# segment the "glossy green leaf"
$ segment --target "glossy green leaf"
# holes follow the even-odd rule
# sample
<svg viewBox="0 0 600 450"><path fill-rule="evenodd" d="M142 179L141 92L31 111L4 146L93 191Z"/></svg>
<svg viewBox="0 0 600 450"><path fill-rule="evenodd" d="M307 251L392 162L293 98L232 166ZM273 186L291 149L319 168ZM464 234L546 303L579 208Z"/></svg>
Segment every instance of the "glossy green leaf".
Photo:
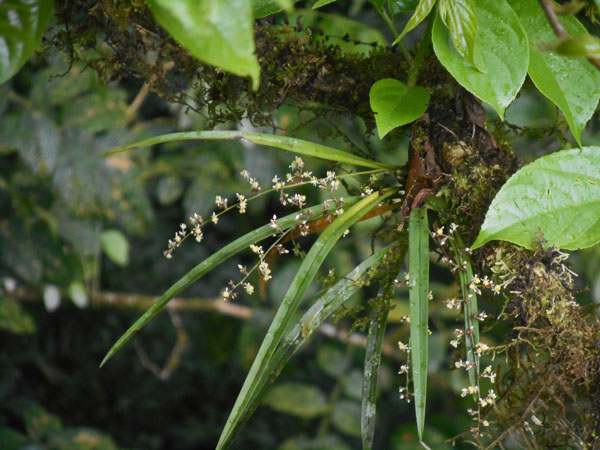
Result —
<svg viewBox="0 0 600 450"><path fill-rule="evenodd" d="M283 10L285 5L282 4L282 0L252 0L253 17L256 19L262 18L274 14ZM294 4L299 0L288 0L286 3L290 6Z"/></svg>
<svg viewBox="0 0 600 450"><path fill-rule="evenodd" d="M404 30L402 32L396 39L393 44L394 45L398 43L405 35L417 26L428 16L436 2L436 0L420 0L413 14L405 26Z"/></svg>
<svg viewBox="0 0 600 450"><path fill-rule="evenodd" d="M54 5L53 0L32 0L28 1L18 0L5 0L0 3L0 85L15 75L26 62L36 48L52 16Z"/></svg>
<svg viewBox="0 0 600 450"><path fill-rule="evenodd" d="M336 0L318 0L313 4L312 8L315 9L325 6L329 4L338 1Z"/></svg>
<svg viewBox="0 0 600 450"><path fill-rule="evenodd" d="M388 10L391 17L395 18L402 13L410 11L413 11L416 7L419 0L388 0Z"/></svg>
<svg viewBox="0 0 600 450"><path fill-rule="evenodd" d="M196 132L185 132L165 134L107 151L99 156L104 157L138 147L144 147L167 142L190 140L243 140L257 144L281 149L295 153L337 162L372 168L378 168L395 169L395 166L366 159L337 149L291 137L238 131L198 131Z"/></svg>
<svg viewBox="0 0 600 450"><path fill-rule="evenodd" d="M101 248L111 261L119 265L124 266L129 263L129 243L123 233L117 230L106 230L101 233L100 240Z"/></svg>
<svg viewBox="0 0 600 450"><path fill-rule="evenodd" d="M515 12L505 0L479 0L475 3L478 24L475 51L475 59L479 58L486 72L481 72L459 55L454 47L450 33L438 14L435 19L433 28L432 39L435 53L442 64L461 85L494 108L503 119L505 108L514 100L522 85L526 75L529 61L529 48L527 36Z"/></svg>
<svg viewBox="0 0 600 450"><path fill-rule="evenodd" d="M414 399L417 428L420 440L422 438L424 426L427 388L428 354L428 310L429 278L429 237L427 208L416 208L411 211L409 218L409 289L411 358L414 392Z"/></svg>
<svg viewBox="0 0 600 450"><path fill-rule="evenodd" d="M482 66L481 61L476 61L475 54L475 48L477 32L477 16L474 4L472 0L440 0L439 9L441 19L449 30L455 49L468 61L475 67L481 71L485 72L485 67Z"/></svg>
<svg viewBox="0 0 600 450"><path fill-rule="evenodd" d="M505 240L531 249L534 241L540 232L547 244L564 249L573 250L589 247L600 242L600 147L586 147L579 149L564 150L540 158L516 172L499 191L489 208L482 228L472 248L478 248L491 240Z"/></svg>
<svg viewBox="0 0 600 450"><path fill-rule="evenodd" d="M293 383L289 382L279 384L274 387L265 398L265 403L274 410L306 419L316 417L324 413L327 407L327 400L324 394L318 387L301 383Z"/></svg>
<svg viewBox="0 0 600 450"><path fill-rule="evenodd" d="M390 190L382 195L378 192L371 194L349 208L322 232L307 254L283 299L259 350L251 369L248 374L221 435L217 447L218 449L227 448L230 444L240 426L248 407L260 391L260 381L268 369L276 349L283 337L284 333L290 324L299 305L306 291L326 257L344 232L348 228L362 217L378 203L392 195L396 191Z"/></svg>
<svg viewBox="0 0 600 450"><path fill-rule="evenodd" d="M216 252L196 266L167 290L119 339L112 347L102 361L101 367L136 333L158 314L167 304L171 299L178 295L196 281L205 275L220 264L239 252L258 242L276 234L276 230L267 224L237 239ZM299 224L302 218L296 218L297 214L294 213L277 220L283 230ZM324 214L323 206L320 205L309 209L316 219ZM346 199L346 205L356 204L356 198Z"/></svg>
<svg viewBox="0 0 600 450"><path fill-rule="evenodd" d="M559 55L554 52L540 51L538 46L555 40L555 35L542 9L537 0L511 0L511 4L517 13L528 35L531 48L530 59L528 71L530 77L539 90L561 109L577 142L581 145L580 135L585 125L592 116L600 98L600 71L587 61ZM587 33L585 28L574 16L566 16L559 18L566 31L573 36Z"/></svg>
<svg viewBox="0 0 600 450"><path fill-rule="evenodd" d="M393 129L411 122L419 118L426 111L430 97L428 90L422 87L418 86L409 87L400 81L394 79L389 78L380 80L373 84L370 91L370 104L375 116L379 137L381 139Z"/></svg>
<svg viewBox="0 0 600 450"><path fill-rule="evenodd" d="M167 30L176 40L196 57L202 61L243 77L248 76L252 78L253 89L257 89L259 85L259 65L255 54L253 28L253 15L251 2L244 0L149 0L148 4L157 22Z"/></svg>

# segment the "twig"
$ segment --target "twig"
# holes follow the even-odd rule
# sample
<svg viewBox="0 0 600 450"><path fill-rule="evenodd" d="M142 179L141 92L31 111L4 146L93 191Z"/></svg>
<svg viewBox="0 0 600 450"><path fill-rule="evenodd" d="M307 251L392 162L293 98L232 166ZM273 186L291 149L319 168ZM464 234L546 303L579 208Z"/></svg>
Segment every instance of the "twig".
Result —
<svg viewBox="0 0 600 450"><path fill-rule="evenodd" d="M149 83L144 83L136 96L132 102L128 107L125 113L125 122L128 124L132 122L135 118L139 109L144 101L149 92Z"/></svg>
<svg viewBox="0 0 600 450"><path fill-rule="evenodd" d="M545 391L547 384L546 382L538 391L534 397L528 404L520 418L507 428L490 444L486 448L486 450L492 449L496 445L503 440L505 436L509 434L514 427L523 422L529 413L530 410L543 392Z"/></svg>
<svg viewBox="0 0 600 450"><path fill-rule="evenodd" d="M150 91L150 84L147 82L145 82L140 89L138 93L132 102L128 107L125 112L125 123L128 124L134 121L140 108ZM169 61L163 65L164 74L172 69L175 65L174 61Z"/></svg>
<svg viewBox="0 0 600 450"><path fill-rule="evenodd" d="M567 39L571 37L566 31L560 22L556 13L554 4L552 0L538 0L545 13L549 22L557 37L561 39ZM587 57L588 61L598 68L600 71L600 62L597 58L591 57Z"/></svg>
<svg viewBox="0 0 600 450"><path fill-rule="evenodd" d="M160 381L165 381L169 379L174 370L178 368L181 360L181 356L188 347L188 335L183 325L183 323L177 311L172 307L166 306L177 333L176 341L171 351L169 358L162 369L152 362L139 341L134 341L134 346L141 364L155 375Z"/></svg>
<svg viewBox="0 0 600 450"><path fill-rule="evenodd" d="M177 311L213 312L242 320L248 320L261 312L246 306L224 301L220 297L217 299L175 298L170 301L167 307L168 312ZM146 310L155 302L158 297L147 295L100 291L91 294L91 307L118 306ZM358 347L366 348L366 336L359 333L352 333L328 323L323 323L318 330L325 336ZM35 290L19 287L14 291L4 294L18 300L27 301L39 301L41 295ZM401 359L399 354L392 345L386 344L383 348L383 354L392 359L397 360Z"/></svg>
<svg viewBox="0 0 600 450"><path fill-rule="evenodd" d="M384 8L373 3L377 14L382 18L392 33L395 39L399 34L395 26L393 20L389 16ZM400 49L406 59L412 64L413 60L412 56L402 41L399 41L397 45Z"/></svg>

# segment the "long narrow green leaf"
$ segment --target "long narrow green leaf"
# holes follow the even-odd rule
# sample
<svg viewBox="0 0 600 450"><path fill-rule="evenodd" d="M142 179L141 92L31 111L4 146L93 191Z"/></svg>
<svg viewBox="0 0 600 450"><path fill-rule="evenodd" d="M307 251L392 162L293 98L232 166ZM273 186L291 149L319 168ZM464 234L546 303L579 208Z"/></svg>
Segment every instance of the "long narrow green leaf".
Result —
<svg viewBox="0 0 600 450"><path fill-rule="evenodd" d="M379 264L383 259L398 243L393 243L375 253L361 263L339 281L314 303L287 335L281 347L283 349L292 356L303 347L315 330L337 310L340 306L360 289L361 285L357 283L367 270Z"/></svg>
<svg viewBox="0 0 600 450"><path fill-rule="evenodd" d="M112 347L102 361L101 367L136 333L159 313L171 299L178 295L184 290L224 261L253 244L274 235L276 232L271 225L267 224L235 240L200 263L174 284L126 331ZM304 219L296 218L298 214L294 213L277 220L281 228L286 229L296 225ZM325 212L323 206L319 205L310 209L314 218L322 216ZM346 199L345 205L352 205L359 201L357 197Z"/></svg>
<svg viewBox="0 0 600 450"><path fill-rule="evenodd" d="M459 234L455 231L452 246L456 263L459 268L458 272L462 295L464 300L463 308L465 327L465 333L466 355L467 361L474 365L468 371L470 386L478 386L478 377L480 366L479 357L475 354L475 349L479 343L479 322L473 317L478 314L477 294L469 288L473 275L472 267L468 256L464 251L464 245Z"/></svg>
<svg viewBox="0 0 600 450"><path fill-rule="evenodd" d="M245 423L259 404L261 399L287 363L309 340L316 329L336 311L353 295L360 289L361 284L357 283L368 270L377 265L388 255L398 243L394 243L380 250L368 258L355 268L318 298L287 335L282 343L277 349L268 366L257 385L259 390L255 397L251 399L240 423Z"/></svg>
<svg viewBox="0 0 600 450"><path fill-rule="evenodd" d="M337 162L372 168L395 169L396 166L369 160L338 149L291 137L239 131L194 131L165 134L133 143L110 150L101 154L100 158L138 147L145 147L167 142L189 140L245 140L257 144L281 149L295 153Z"/></svg>
<svg viewBox="0 0 600 450"><path fill-rule="evenodd" d="M427 210L423 208L416 208L411 211L409 219L409 293L410 315L410 335L415 412L419 438L422 439L425 417L428 357L428 302L429 280L429 240Z"/></svg>
<svg viewBox="0 0 600 450"><path fill-rule="evenodd" d="M361 428L362 446L363 450L368 450L372 449L375 429L377 381L381 359L381 354L383 346L383 342L389 309L386 305L378 304L371 313L370 322L367 339L363 377L361 411Z"/></svg>
<svg viewBox="0 0 600 450"><path fill-rule="evenodd" d="M231 412L217 445L217 449L227 448L238 429L245 412L252 400L258 394L260 380L268 366L273 355L292 319L307 289L325 258L347 228L356 222L378 203L394 194L396 190L389 190L384 193L376 192L366 197L347 210L323 231L306 256L283 299L279 308L263 341Z"/></svg>
<svg viewBox="0 0 600 450"><path fill-rule="evenodd" d="M394 254L386 268L386 277L380 282L381 287L377 297L377 302L373 308L369 320L369 328L367 338L363 376L361 411L361 433L363 450L368 450L372 449L375 431L376 419L376 401L378 377L385 332L390 306L389 300L392 296L394 287L393 281L401 267L406 249L406 241L401 243L399 251Z"/></svg>

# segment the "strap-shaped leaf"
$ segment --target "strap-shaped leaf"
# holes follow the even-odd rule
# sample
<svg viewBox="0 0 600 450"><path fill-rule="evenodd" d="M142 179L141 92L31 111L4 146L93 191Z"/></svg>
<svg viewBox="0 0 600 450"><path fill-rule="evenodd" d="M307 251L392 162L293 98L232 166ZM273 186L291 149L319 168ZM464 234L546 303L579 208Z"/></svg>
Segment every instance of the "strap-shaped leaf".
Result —
<svg viewBox="0 0 600 450"><path fill-rule="evenodd" d="M357 283L368 270L378 265L393 249L397 244L393 243L372 255L355 268L320 297L314 303L287 335L282 343L277 349L275 354L271 359L268 367L257 382L257 394L250 400L242 418L240 422L245 423L258 405L262 397L269 387L276 379L283 368L287 363L308 341L321 324L340 308L342 304L346 301L360 289L361 285Z"/></svg>
<svg viewBox="0 0 600 450"><path fill-rule="evenodd" d="M516 172L504 185L491 203L481 230L472 248L475 249L492 240L505 240L531 249L534 241L540 235L551 245L562 249L574 250L589 247L600 242L600 147L586 147L579 149L564 150L540 158Z"/></svg>
<svg viewBox="0 0 600 450"><path fill-rule="evenodd" d="M530 59L528 72L533 82L539 90L561 109L577 142L581 145L580 135L585 125L595 112L600 97L600 72L586 60L562 56L554 52L540 50L538 45L554 41L555 37L554 31L548 22L542 8L537 0L509 0L515 10L528 35L530 46ZM574 16L561 16L560 20L566 31L573 36L587 33L586 29Z"/></svg>
<svg viewBox="0 0 600 450"><path fill-rule="evenodd" d="M409 297L411 357L414 392L414 399L417 427L419 438L422 439L425 417L427 385L428 355L428 304L429 282L429 238L427 208L414 208L409 217Z"/></svg>
<svg viewBox="0 0 600 450"><path fill-rule="evenodd" d="M340 238L346 229L356 222L378 203L394 194L396 190L390 190L384 193L376 192L366 197L348 209L325 229L308 252L285 295L262 343L231 412L217 445L217 449L227 448L240 426L246 410L259 391L258 383L270 365L270 361L286 330L290 324L299 305L308 287L316 275L317 271L335 244Z"/></svg>
<svg viewBox="0 0 600 450"><path fill-rule="evenodd" d="M375 431L377 382L381 360L381 356L389 309L387 305L379 304L373 309L371 314L366 346L365 359L363 371L362 399L361 404L361 428L362 446L363 450L368 450L372 449Z"/></svg>
<svg viewBox="0 0 600 450"><path fill-rule="evenodd" d="M476 292L469 288L470 284L473 279L473 272L470 260L464 246L462 239L456 231L452 243L452 248L457 266L459 267L458 272L463 300L463 309L465 328L466 360L473 365L468 371L469 381L471 386L479 386L478 377L480 366L480 361L475 351L479 343L479 321L473 317L478 314L478 301Z"/></svg>
<svg viewBox="0 0 600 450"><path fill-rule="evenodd" d="M0 2L0 85L16 74L29 58L38 44L52 15L54 4L54 0L31 0L27 1L17 0L5 0Z"/></svg>
<svg viewBox="0 0 600 450"><path fill-rule="evenodd" d="M367 337L363 375L361 407L361 433L363 450L372 450L374 440L376 420L376 407L377 385L385 332L390 306L389 300L392 296L394 287L394 279L403 263L404 256L406 249L406 242L401 240L401 245L396 254L391 257L386 268L386 277L380 282L381 287L369 318L369 328Z"/></svg>
<svg viewBox="0 0 600 450"><path fill-rule="evenodd" d="M428 16L436 2L436 0L420 0L413 14L407 23L404 29L400 35L396 39L393 43L393 45L397 44L405 35L417 26Z"/></svg>
<svg viewBox="0 0 600 450"><path fill-rule="evenodd" d="M514 11L505 0L477 0L475 4L478 22L475 52L475 59L480 58L486 71L485 73L477 69L463 58L455 49L450 32L441 19L439 14L436 15L433 28L432 39L435 53L442 64L463 87L492 106L503 119L505 108L514 100L524 81L529 63L529 47L527 35Z"/></svg>
<svg viewBox="0 0 600 450"><path fill-rule="evenodd" d="M138 147L145 147L167 142L190 140L245 140L257 144L277 148L299 154L337 162L351 164L364 167L375 168L395 169L395 166L373 161L330 147L295 138L268 134L237 131L194 131L165 134L116 148L103 153L99 156L104 157Z"/></svg>
<svg viewBox="0 0 600 450"><path fill-rule="evenodd" d="M276 231L269 223L235 240L200 263L174 284L126 331L112 347L104 358L100 366L102 366L136 333L158 314L167 304L170 300L178 295L192 284L212 270L220 264L239 252L258 242L276 234ZM287 229L298 224L303 220L294 213L277 220L281 229ZM319 205L309 209L315 218L322 216L324 212L323 206ZM346 206L357 203L358 198L349 198L345 202Z"/></svg>

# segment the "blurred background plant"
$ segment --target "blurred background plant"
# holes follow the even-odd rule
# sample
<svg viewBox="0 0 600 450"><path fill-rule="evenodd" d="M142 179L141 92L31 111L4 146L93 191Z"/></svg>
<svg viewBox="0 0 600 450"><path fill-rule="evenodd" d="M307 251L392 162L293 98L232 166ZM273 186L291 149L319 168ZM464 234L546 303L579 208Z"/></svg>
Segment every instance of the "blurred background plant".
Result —
<svg viewBox="0 0 600 450"><path fill-rule="evenodd" d="M98 370L99 361L124 329L181 275L234 237L253 230L281 211L276 198L264 197L252 204L247 215L225 215L199 245L184 245L170 262L162 256L167 240L185 218L197 213L207 217L214 210L214 197L248 191L239 171L246 168L262 185L269 185L274 174L286 172L291 158L242 142L172 143L98 159L100 152L130 141L168 132L209 127L206 110L191 111L188 104L170 102L150 92L147 83L130 75L103 79L82 61L70 65L69 56L52 45L52 36L64 31L63 24L52 22L41 53L36 54L15 77L0 87L0 342L0 447L5 448L211 448L215 443L276 307L299 265L298 258L279 257L272 281L252 297L243 295L233 303L223 303L219 296L238 265L252 263L250 255L238 256L192 286L184 299L174 300L158 320L152 322L105 368ZM361 290L346 304L350 316L325 325L318 336L290 364L235 444L236 448L337 449L360 447L360 404L366 330L352 326L366 300L378 294L375 286ZM462 318L439 300L458 296L459 288L448 270L432 258L432 320L436 329L430 340L428 442L434 448L451 448L444 441L470 428L469 399L461 397L461 389L468 384L464 371L450 370L454 351L448 344ZM386 334L379 384L376 448L419 448L412 404L400 399L397 390L406 380L396 372L405 359L395 343L407 339L408 291L398 289ZM408 137L399 131L383 141L364 132L373 126L333 113L317 119L286 101L272 114L271 125L292 130L300 137L342 148L350 145L373 152L387 162L402 164L408 159ZM333 4L322 11L293 12L288 21L314 27L332 44L364 56L373 50L367 43L389 44L391 37L371 7L361 0ZM507 111L506 120L514 129L505 136L527 162L562 147L567 126L551 103L533 89L525 89ZM356 226L327 261L326 267L344 275L371 254L371 233L381 225L380 218ZM571 255L580 302L594 307L600 300L600 250L597 246ZM600 145L598 114L581 136L584 145ZM508 330L500 324L485 333L484 342L491 346L500 342ZM400 24L410 17L411 2L390 2ZM310 158L310 171L325 172L328 164ZM78 58L92 64L97 55L84 48ZM324 200L319 192L306 191L313 204ZM197 87L188 85L183 93L192 99ZM236 122L225 122L224 129L238 126ZM242 129L256 129L246 120ZM308 294L319 290L316 282Z"/></svg>

